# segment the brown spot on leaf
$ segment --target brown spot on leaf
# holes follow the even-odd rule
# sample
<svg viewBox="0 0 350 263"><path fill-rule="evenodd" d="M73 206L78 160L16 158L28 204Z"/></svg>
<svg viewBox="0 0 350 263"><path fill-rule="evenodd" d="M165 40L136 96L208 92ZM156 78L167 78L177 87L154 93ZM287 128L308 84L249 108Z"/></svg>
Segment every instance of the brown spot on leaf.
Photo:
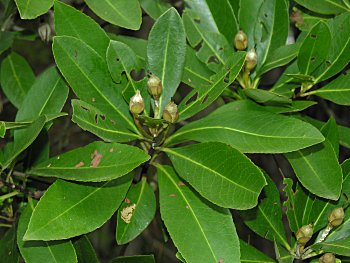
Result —
<svg viewBox="0 0 350 263"><path fill-rule="evenodd" d="M78 168L81 167L85 165L85 163L81 161L82 162L80 162L74 166L76 167L74 168Z"/></svg>
<svg viewBox="0 0 350 263"><path fill-rule="evenodd" d="M104 155L100 154L96 149L93 154L91 156L92 159L91 164L90 166L93 167L97 167L100 163L103 156Z"/></svg>
<svg viewBox="0 0 350 263"><path fill-rule="evenodd" d="M96 102L96 98L93 97L92 100L92 102Z"/></svg>
<svg viewBox="0 0 350 263"><path fill-rule="evenodd" d="M175 197L177 195L175 194L169 194L170 197Z"/></svg>
<svg viewBox="0 0 350 263"><path fill-rule="evenodd" d="M184 182L180 181L178 184L178 186L184 186L186 184Z"/></svg>
<svg viewBox="0 0 350 263"><path fill-rule="evenodd" d="M133 205L123 208L123 210L121 212L121 218L125 223L129 224L131 220L131 218L136 207L136 204L133 204Z"/></svg>
<svg viewBox="0 0 350 263"><path fill-rule="evenodd" d="M223 263L224 261L224 259L222 258L220 259L219 259L218 263Z"/></svg>
<svg viewBox="0 0 350 263"><path fill-rule="evenodd" d="M115 150L112 148L110 148L109 151L111 153Z"/></svg>
<svg viewBox="0 0 350 263"><path fill-rule="evenodd" d="M126 198L124 200L125 203L130 204L131 203L130 199Z"/></svg>
<svg viewBox="0 0 350 263"><path fill-rule="evenodd" d="M189 209L189 207L190 206L186 205L186 208Z"/></svg>

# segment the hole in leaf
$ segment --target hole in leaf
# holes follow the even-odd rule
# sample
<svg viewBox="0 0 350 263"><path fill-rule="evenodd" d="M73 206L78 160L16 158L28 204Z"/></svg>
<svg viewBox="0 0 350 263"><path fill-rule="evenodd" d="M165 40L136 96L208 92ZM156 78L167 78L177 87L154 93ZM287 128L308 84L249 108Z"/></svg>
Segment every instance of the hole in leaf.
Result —
<svg viewBox="0 0 350 263"><path fill-rule="evenodd" d="M266 13L264 13L264 17L267 18L268 16L268 14Z"/></svg>
<svg viewBox="0 0 350 263"><path fill-rule="evenodd" d="M94 117L94 120L97 125L98 123L98 115L97 113Z"/></svg>
<svg viewBox="0 0 350 263"><path fill-rule="evenodd" d="M224 51L224 49L225 48L221 47L220 46L219 51Z"/></svg>
<svg viewBox="0 0 350 263"><path fill-rule="evenodd" d="M194 48L197 52L198 51L202 48L203 44L203 40L199 42Z"/></svg>
<svg viewBox="0 0 350 263"><path fill-rule="evenodd" d="M219 64L219 62L218 58L214 55L210 57L209 56L208 63L214 63Z"/></svg>
<svg viewBox="0 0 350 263"><path fill-rule="evenodd" d="M227 75L224 79L225 84L226 83L229 83L229 77Z"/></svg>
<svg viewBox="0 0 350 263"><path fill-rule="evenodd" d="M315 57L311 57L311 62L313 62L317 59Z"/></svg>
<svg viewBox="0 0 350 263"><path fill-rule="evenodd" d="M119 62L120 60L120 58L116 58L116 61Z"/></svg>
<svg viewBox="0 0 350 263"><path fill-rule="evenodd" d="M186 102L185 104L186 106L192 102L197 100L198 94L198 92L197 92L189 98Z"/></svg>
<svg viewBox="0 0 350 263"><path fill-rule="evenodd" d="M200 19L201 18L194 18L194 22L196 22L198 24L201 22Z"/></svg>
<svg viewBox="0 0 350 263"><path fill-rule="evenodd" d="M206 96L202 99L201 104L203 104L207 102L209 97L209 96L207 93Z"/></svg>
<svg viewBox="0 0 350 263"><path fill-rule="evenodd" d="M106 120L106 116L104 115L100 115L100 119L101 117L102 121L105 121Z"/></svg>
<svg viewBox="0 0 350 263"><path fill-rule="evenodd" d="M327 60L326 61L326 66L329 67L332 65L331 61Z"/></svg>
<svg viewBox="0 0 350 263"><path fill-rule="evenodd" d="M80 106L82 109L89 112L91 110L89 108L82 106Z"/></svg>
<svg viewBox="0 0 350 263"><path fill-rule="evenodd" d="M317 39L317 35L315 34L311 34L310 38L311 37L313 39Z"/></svg>

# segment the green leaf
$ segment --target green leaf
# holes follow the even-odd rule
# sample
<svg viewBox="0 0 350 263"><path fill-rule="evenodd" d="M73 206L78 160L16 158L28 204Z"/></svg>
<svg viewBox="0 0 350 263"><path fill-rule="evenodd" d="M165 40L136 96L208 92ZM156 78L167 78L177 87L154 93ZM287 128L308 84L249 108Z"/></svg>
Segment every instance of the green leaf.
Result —
<svg viewBox="0 0 350 263"><path fill-rule="evenodd" d="M307 32L316 24L320 21L322 21L326 22L327 20L332 18L332 16L330 15L324 15L317 13L311 12L302 8L297 8L295 5L293 8L293 12L291 15L291 20L296 23L295 24L295 25L299 30Z"/></svg>
<svg viewBox="0 0 350 263"><path fill-rule="evenodd" d="M290 65L289 65L278 80L270 90L272 92L289 97L289 98L293 97L295 88L299 87L301 85L299 84L294 82L294 78L289 74L295 74L299 72L299 67L298 69L297 61L295 61Z"/></svg>
<svg viewBox="0 0 350 263"><path fill-rule="evenodd" d="M223 262L223 260L227 262L239 262L240 256L239 245L239 241L231 215L228 209L223 209L207 202L201 198L190 188L185 184L183 184L181 180L170 166L165 166L157 165L158 177L160 192L160 210L162 218L166 226L175 245L178 249L185 260L192 263L204 263Z"/></svg>
<svg viewBox="0 0 350 263"><path fill-rule="evenodd" d="M109 263L155 263L155 260L153 255L141 255L137 256L125 256L116 258L110 261Z"/></svg>
<svg viewBox="0 0 350 263"><path fill-rule="evenodd" d="M3 138L4 138L6 131L6 126L5 122L0 122L0 137Z"/></svg>
<svg viewBox="0 0 350 263"><path fill-rule="evenodd" d="M295 192L292 189L293 185L293 181L289 178L285 178L283 183L287 186L283 189L288 198L284 203L284 205L287 209L287 214L289 223L291 230L295 233L303 226L311 223L313 226L314 233L320 230L326 226L328 222L328 217L331 212L336 206L341 206L337 203L332 201L319 198L315 196L308 191L303 188L300 184L297 184Z"/></svg>
<svg viewBox="0 0 350 263"><path fill-rule="evenodd" d="M16 234L17 228L16 226L12 226L2 237L0 240L0 258L2 259L6 259L6 263L19 263L20 261L20 256L17 248L16 239Z"/></svg>
<svg viewBox="0 0 350 263"><path fill-rule="evenodd" d="M158 119L162 114L164 107L168 104L175 93L181 80L185 60L186 46L186 40L184 27L181 19L175 8L171 8L157 19L149 35L149 39L147 49L147 54L149 69L151 72L161 79L163 88L163 92L159 100L159 114Z"/></svg>
<svg viewBox="0 0 350 263"><path fill-rule="evenodd" d="M68 88L55 67L51 67L45 71L39 76L26 96L19 110L16 115L16 121L20 122L25 120L34 119L42 115L52 115L60 113L64 105L68 95Z"/></svg>
<svg viewBox="0 0 350 263"><path fill-rule="evenodd" d="M327 24L321 21L315 25L310 31L304 40L300 48L298 56L298 66L301 73L307 75L312 74L315 69L323 63L328 54L329 49L331 42L331 33L329 28Z"/></svg>
<svg viewBox="0 0 350 263"><path fill-rule="evenodd" d="M121 74L125 73L128 83L123 91L123 94L126 101L129 102L131 97L134 96L137 90L140 90L142 96L144 100L145 107L144 111L146 115L149 115L150 107L150 96L147 87L146 80L136 81L131 77L131 73L134 69L138 73L143 67L141 61L129 46L121 42L111 40L107 52L107 62L109 70L114 81L118 83L122 82L123 75Z"/></svg>
<svg viewBox="0 0 350 263"><path fill-rule="evenodd" d="M314 194L321 197L333 200L338 200L341 191L342 177L342 172L334 150L330 142L327 139L326 141L308 148L285 154L285 156L291 164L296 175L304 187Z"/></svg>
<svg viewBox="0 0 350 263"><path fill-rule="evenodd" d="M96 13L99 17L108 22L114 25L129 29L136 30L140 29L141 21L141 10L139 2L136 0L120 0L116 1L106 0L85 0L86 3L92 11Z"/></svg>
<svg viewBox="0 0 350 263"><path fill-rule="evenodd" d="M93 19L74 8L59 1L55 1L54 7L55 23L55 31L57 36L70 36L75 37L83 41L87 45L93 49L103 58L105 58L107 48L109 44L109 38L104 31Z"/></svg>
<svg viewBox="0 0 350 263"><path fill-rule="evenodd" d="M185 10L182 16L183 21L186 31L187 38L192 48L196 50L200 47L196 54L200 61L204 63L213 71L217 72L223 68L226 62L232 55L234 51L232 46L227 40L224 35L218 32L210 26L205 19L201 20L195 10L184 9Z"/></svg>
<svg viewBox="0 0 350 263"><path fill-rule="evenodd" d="M275 50L268 55L265 62L261 68L259 73L257 74L261 75L275 68L280 67L287 64L293 60L295 59L298 54L300 46L300 43L293 43L295 44L285 45L280 47Z"/></svg>
<svg viewBox="0 0 350 263"><path fill-rule="evenodd" d="M105 141L110 142L126 142L134 140L141 138L140 136L125 129L120 123L116 122L116 120L105 114L93 106L85 102L78 100L72 100L73 114L72 121L79 125L81 128L90 132L101 138Z"/></svg>
<svg viewBox="0 0 350 263"><path fill-rule="evenodd" d="M74 248L76 252L78 260L78 263L99 263L99 261L97 257L93 247L90 242L89 238L85 235L83 235L74 241L73 242Z"/></svg>
<svg viewBox="0 0 350 263"><path fill-rule="evenodd" d="M288 36L289 24L289 17L287 1L283 0L267 0L262 2L257 18L255 25L254 40L255 45L256 43L256 51L258 58L258 62L256 67L256 71L259 72L261 67L262 67L269 56L273 52L278 48L285 45ZM249 15L250 19L253 16Z"/></svg>
<svg viewBox="0 0 350 263"><path fill-rule="evenodd" d="M132 172L129 175L113 180L101 183L84 183L80 184L58 180L51 185L40 200L33 213L27 231L24 236L24 240L42 240L46 241L51 240L67 239L76 236L90 232L103 225L114 213L124 198L132 179Z"/></svg>
<svg viewBox="0 0 350 263"><path fill-rule="evenodd" d="M146 229L153 219L155 215L156 211L156 199L153 190L147 182L145 176L138 184L131 186L126 196L125 201L121 205L118 210L116 234L117 243L120 245L128 243L134 239ZM127 209L131 209L131 216L125 216L129 210Z"/></svg>
<svg viewBox="0 0 350 263"><path fill-rule="evenodd" d="M13 32L0 31L0 55L5 51L12 46L14 39L17 33Z"/></svg>
<svg viewBox="0 0 350 263"><path fill-rule="evenodd" d="M240 245L241 257L240 262L242 263L246 262L255 263L275 263L275 261L267 256L259 250L252 246L241 240L240 241Z"/></svg>
<svg viewBox="0 0 350 263"><path fill-rule="evenodd" d="M348 72L342 74L334 80L323 87L319 89L309 92L307 93L309 94L313 94L318 96L327 100L329 100L337 104L342 105L349 106L350 104L350 88L348 82L349 84L350 78L350 71L346 71Z"/></svg>
<svg viewBox="0 0 350 263"><path fill-rule="evenodd" d="M187 140L193 140L201 142L217 141L228 144L242 152L251 153L276 153L289 152L294 150L304 148L321 142L325 139L318 130L304 122L288 117L261 110L249 109L240 108L240 103L234 102L221 107L206 117L188 124L180 129L166 141L167 145L172 145Z"/></svg>
<svg viewBox="0 0 350 263"><path fill-rule="evenodd" d="M37 138L41 131L44 127L47 120L45 115L40 117L35 121L27 127L17 131L16 133L16 137L13 145L8 149L10 154L6 155L5 154L5 158L3 161L2 170L6 169L15 159L22 152L33 143L33 141Z"/></svg>
<svg viewBox="0 0 350 263"><path fill-rule="evenodd" d="M244 92L246 96L252 99L258 103L260 103L270 105L280 105L287 104L287 105L292 103L292 100L287 97L270 91L259 89L244 89Z"/></svg>
<svg viewBox="0 0 350 263"><path fill-rule="evenodd" d="M350 27L348 26L350 23L350 13L345 13L334 18L327 23L330 29L331 33L331 46L330 44L328 55L324 63L313 73L316 78L315 83L320 82L333 76L342 70L349 63L350 59Z"/></svg>
<svg viewBox="0 0 350 263"><path fill-rule="evenodd" d="M186 10L192 10L198 13L198 18L200 22L202 28L208 28L210 32L222 33L228 41L229 43L233 43L234 38L239 29L236 16L232 7L229 0L225 0L221 1L219 5L214 1L208 0L204 1L186 0Z"/></svg>
<svg viewBox="0 0 350 263"><path fill-rule="evenodd" d="M35 80L35 76L30 66L26 60L21 56L13 52L2 61L1 68L0 76L1 82L1 86L4 93L9 100L15 107L20 108L21 105L26 95L33 84Z"/></svg>
<svg viewBox="0 0 350 263"><path fill-rule="evenodd" d="M337 157L339 157L339 133L337 124L334 118L332 117L330 117L326 124L324 124L320 130L325 137L331 144L335 152Z"/></svg>
<svg viewBox="0 0 350 263"><path fill-rule="evenodd" d="M104 58L100 57L93 49L77 38L66 36L54 37L53 49L55 60L62 74L68 82L77 96L82 100L91 104L108 115L122 125L125 125L125 130L130 129L136 131L136 129L132 120L128 107L119 91L118 90L119 86L113 82L110 76L107 65Z"/></svg>
<svg viewBox="0 0 350 263"><path fill-rule="evenodd" d="M245 58L245 52L238 52L233 54L233 55L228 61L225 68L224 68L218 73L214 75L211 79L213 83L212 84L203 86L194 90L187 95L182 101L179 106L179 115L180 121L191 117L202 110L206 108L218 98L226 88L230 86L235 80L237 76L241 70L244 64ZM195 100L192 99L195 97Z"/></svg>
<svg viewBox="0 0 350 263"><path fill-rule="evenodd" d="M159 18L162 14L168 10L171 6L169 3L163 0L139 0L141 6L144 11L151 17L155 20Z"/></svg>
<svg viewBox="0 0 350 263"><path fill-rule="evenodd" d="M316 1L302 0L296 0L294 1L306 8L314 12L322 14L338 14L344 12L350 12L350 8L349 7L344 1L340 0L320 0Z"/></svg>
<svg viewBox="0 0 350 263"><path fill-rule="evenodd" d="M208 142L210 143L201 143L179 148L171 148L163 149L170 158L179 176L186 180L190 185L204 197L216 205L227 208L238 209L248 209L257 205L258 197L262 189L266 184L265 178L259 168L254 165L249 159L237 150L225 144Z"/></svg>
<svg viewBox="0 0 350 263"><path fill-rule="evenodd" d="M293 263L294 261L294 256L287 250L275 241L274 243L275 251L276 258L278 263Z"/></svg>
<svg viewBox="0 0 350 263"><path fill-rule="evenodd" d="M269 176L265 175L268 185L264 187L265 198L260 202L256 208L250 210L244 211L240 211L240 214L243 219L244 223L251 229L260 236L272 241L275 240L286 248L291 249L287 241L282 220L282 212L281 208L279 191L276 187L275 183L271 180Z"/></svg>
<svg viewBox="0 0 350 263"><path fill-rule="evenodd" d="M22 256L26 263L35 263L39 262L56 263L77 263L77 256L71 241L53 241L49 242L45 241L23 241L23 237L26 231L32 214L34 210L34 203L29 203L23 212L20 218L18 227L17 236L17 244Z"/></svg>
<svg viewBox="0 0 350 263"><path fill-rule="evenodd" d="M87 182L97 182L113 180L122 176L130 172L141 164L147 161L150 157L142 150L136 147L122 144L112 143L106 143L98 141L85 146L78 148L52 158L33 167L28 173L32 175L46 177L55 177L69 180Z"/></svg>
<svg viewBox="0 0 350 263"><path fill-rule="evenodd" d="M330 252L334 253L338 255L346 256L350 256L350 237L348 237L346 238L333 241L327 241L313 245L312 247L313 249L322 250L326 252Z"/></svg>
<svg viewBox="0 0 350 263"><path fill-rule="evenodd" d="M38 1L32 0L15 0L18 9L21 17L23 19L33 19L47 12L52 6L54 2L54 0L42 0Z"/></svg>

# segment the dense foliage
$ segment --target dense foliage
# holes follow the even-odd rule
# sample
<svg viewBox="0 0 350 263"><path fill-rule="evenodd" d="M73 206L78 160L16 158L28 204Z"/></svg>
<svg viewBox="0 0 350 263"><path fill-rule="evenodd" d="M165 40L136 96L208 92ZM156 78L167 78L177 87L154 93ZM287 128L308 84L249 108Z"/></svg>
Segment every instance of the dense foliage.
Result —
<svg viewBox="0 0 350 263"><path fill-rule="evenodd" d="M348 157L345 148L350 149L350 129L337 123L337 115L328 107L333 105L350 106L350 75L347 70L350 59L350 0L190 0L167 2L163 0L86 0L82 1L34 0L0 0L1 7L0 56L1 63L0 76L3 112L9 112L0 123L1 148L0 153L0 262L63 262L155 262L153 252L160 263L178 261L192 263L280 262L287 263L297 261L331 263L345 261L350 255L350 161L338 162ZM98 233L107 222L115 228L115 242L109 258L98 258L90 241L90 232ZM123 252L143 235L159 247L142 256ZM89 143L57 147L57 142L67 137L67 130L80 126L76 139L90 132ZM30 64L23 51L41 41L46 42L52 52L44 53L45 69L38 67L40 52L29 48L29 54L34 54ZM308 114L310 109L323 110L330 116L328 121L319 120ZM94 235L94 245L104 238ZM277 166L277 172L262 168ZM167 251L167 257L162 257L163 249Z"/></svg>

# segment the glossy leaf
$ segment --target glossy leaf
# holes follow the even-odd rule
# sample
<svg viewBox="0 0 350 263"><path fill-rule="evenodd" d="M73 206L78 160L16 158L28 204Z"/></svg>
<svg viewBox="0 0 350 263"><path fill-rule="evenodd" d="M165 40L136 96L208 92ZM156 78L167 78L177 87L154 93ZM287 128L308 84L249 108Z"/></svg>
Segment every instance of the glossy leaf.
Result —
<svg viewBox="0 0 350 263"><path fill-rule="evenodd" d="M147 161L150 157L143 151L139 148L127 145L114 143L106 143L97 141L86 146L74 149L61 155L57 156L37 165L28 171L28 174L45 177L55 177L69 180L87 182L96 182L107 181L118 178L130 172L141 164Z"/></svg>
<svg viewBox="0 0 350 263"><path fill-rule="evenodd" d="M350 237L346 237L348 238L339 239L334 241L327 241L314 245L313 244L313 248L318 250L322 250L326 252L330 252L334 253L338 255L345 256L350 256Z"/></svg>
<svg viewBox="0 0 350 263"><path fill-rule="evenodd" d="M310 74L324 61L328 54L329 49L331 42L331 33L329 28L327 24L323 22L319 22L312 28L304 40L300 48L298 56L298 66L301 73L306 75Z"/></svg>
<svg viewBox="0 0 350 263"><path fill-rule="evenodd" d="M297 61L295 61L290 65L289 65L283 73L278 80L270 90L272 92L285 96L289 98L293 97L294 93L295 88L302 86L299 84L294 82L294 78L288 74L295 74L299 72L299 67L298 69Z"/></svg>
<svg viewBox="0 0 350 263"><path fill-rule="evenodd" d="M54 0L43 0L39 1L31 0L15 0L18 9L21 17L23 19L33 19L47 12L52 6L54 2Z"/></svg>
<svg viewBox="0 0 350 263"><path fill-rule="evenodd" d="M279 105L287 104L287 105L292 103L292 99L291 101L288 97L269 91L260 89L244 89L244 93L250 98L257 102L257 103L261 103L269 105Z"/></svg>
<svg viewBox="0 0 350 263"><path fill-rule="evenodd" d="M0 54L1 54L5 51L12 46L14 39L16 35L16 33L14 32L0 31Z"/></svg>
<svg viewBox="0 0 350 263"><path fill-rule="evenodd" d="M137 256L125 256L116 258L110 261L109 263L155 263L155 260L153 255L141 255Z"/></svg>
<svg viewBox="0 0 350 263"><path fill-rule="evenodd" d="M276 258L278 263L294 263L294 258L292 254L291 256L291 253L275 241L274 243L275 251Z"/></svg>
<svg viewBox="0 0 350 263"><path fill-rule="evenodd" d="M280 202L280 198L278 190L274 182L266 174L266 178L268 185L264 187L265 198L260 202L256 208L249 210L245 211L241 211L240 214L243 219L244 223L251 229L260 236L272 241L276 240L280 244L289 249L290 247L287 241L282 220L282 212Z"/></svg>
<svg viewBox="0 0 350 263"><path fill-rule="evenodd" d="M286 65L294 59L295 59L298 54L300 46L300 44L298 43L282 46L273 51L266 59L266 60L259 73L259 75L267 72L271 70L272 69Z"/></svg>
<svg viewBox="0 0 350 263"><path fill-rule="evenodd" d="M328 121L322 127L320 131L321 131L324 136L326 137L331 144L335 152L337 157L339 157L339 133L337 124L334 118L332 117L330 117Z"/></svg>
<svg viewBox="0 0 350 263"><path fill-rule="evenodd" d="M124 198L132 179L132 173L121 178L101 183L90 183L80 184L58 180L51 185L40 200L33 213L26 233L23 240L56 240L69 238L90 232L104 224L114 213Z"/></svg>
<svg viewBox="0 0 350 263"><path fill-rule="evenodd" d="M78 263L99 263L99 261L97 257L93 247L90 242L89 238L85 235L84 235L73 241L74 248L77 255L78 261Z"/></svg>
<svg viewBox="0 0 350 263"><path fill-rule="evenodd" d="M308 224L312 224L314 232L318 231L326 226L328 222L328 217L332 210L336 207L340 205L335 202L328 200L322 199L317 197L306 190L298 183L294 192L292 188L294 182L289 178L285 178L283 183L287 186L283 189L288 198L284 203L284 205L287 209L287 214L289 223L291 230L295 233L303 226Z"/></svg>
<svg viewBox="0 0 350 263"><path fill-rule="evenodd" d="M289 17L288 10L287 1L283 0L267 0L262 2L255 24L254 41L256 45L256 52L258 57L258 61L256 69L258 73L259 70L264 64L268 56L278 48L284 45L288 36L289 22ZM252 17L251 13L248 17Z"/></svg>
<svg viewBox="0 0 350 263"><path fill-rule="evenodd" d="M113 119L110 116L103 113L99 110L93 106L85 102L78 100L72 100L73 114L72 121L79 125L81 128L90 132L108 142L126 142L134 140L141 138L140 136L127 130L119 124Z"/></svg>
<svg viewBox="0 0 350 263"><path fill-rule="evenodd" d="M146 80L136 81L132 78L131 73L132 71L139 72L143 67L141 61L129 46L121 42L111 40L107 52L107 61L108 67L112 77L115 82L120 83L123 79L124 75L121 74L125 73L128 83L123 91L123 94L126 101L129 102L131 97L135 95L137 90L140 90L144 101L145 106L144 113L149 116L150 106L150 96L147 87Z"/></svg>
<svg viewBox="0 0 350 263"><path fill-rule="evenodd" d="M229 43L233 42L235 36L239 29L237 22L237 18L231 5L229 0L225 0L221 1L219 6L215 1L206 0L204 1L192 0L186 0L186 9L195 11L198 15L202 29L210 29L207 31L213 32L222 33L228 41Z"/></svg>
<svg viewBox="0 0 350 263"><path fill-rule="evenodd" d="M160 192L160 210L162 218L166 226L175 245L178 249L186 262L197 263L208 263L224 261L231 262L239 262L240 257L239 242L229 209L223 209L207 202L201 198L178 177L170 166L165 166L157 165L158 177ZM187 246L190 242L191 246Z"/></svg>
<svg viewBox="0 0 350 263"><path fill-rule="evenodd" d="M30 146L40 133L42 129L43 129L46 122L47 121L46 116L41 116L35 121L27 127L23 129L17 131L16 136L16 138L13 145L11 145L11 148L8 148L8 154L3 161L2 169L6 169L15 159L18 155L22 153L26 148Z"/></svg>
<svg viewBox="0 0 350 263"><path fill-rule="evenodd" d="M55 31L57 36L71 36L79 39L96 51L102 58L105 58L107 48L109 44L109 38L104 31L92 18L84 14L78 10L59 1L55 1L54 7L55 23Z"/></svg>
<svg viewBox="0 0 350 263"><path fill-rule="evenodd" d="M201 143L179 148L169 148L164 150L170 158L178 174L184 179L205 198L218 206L235 209L248 209L256 206L258 197L266 182L261 170L253 164L249 159L237 150L225 144L208 142L210 143Z"/></svg>
<svg viewBox="0 0 350 263"><path fill-rule="evenodd" d="M275 153L288 152L310 146L325 140L318 130L304 122L296 121L295 119L283 116L262 110L248 109L241 108L239 103L234 102L221 107L206 117L188 124L184 127L180 129L166 141L167 145L181 142L187 140L193 140L201 142L217 141L228 144L242 152L251 153Z"/></svg>
<svg viewBox="0 0 350 263"><path fill-rule="evenodd" d="M9 55L2 61L1 68L0 76L1 82L1 87L4 93L9 100L15 107L19 108L28 92L31 87L35 81L35 76L30 66L26 60L21 56L14 52Z"/></svg>
<svg viewBox="0 0 350 263"><path fill-rule="evenodd" d="M218 98L226 88L230 86L235 80L237 76L241 70L244 64L245 58L245 52L237 52L231 57L227 63L225 68L211 78L212 84L203 86L194 90L187 95L182 101L179 106L179 115L180 121L191 117L202 110L206 108ZM192 98L196 97L194 101Z"/></svg>
<svg viewBox="0 0 350 263"><path fill-rule="evenodd" d="M245 263L243 262L258 263L275 263L275 261L267 256L259 250L252 246L241 240L240 241L240 245L241 257L240 262Z"/></svg>
<svg viewBox="0 0 350 263"><path fill-rule="evenodd" d="M23 258L24 258L26 263L46 262L49 263L77 263L77 256L75 252L74 248L70 240L66 241L53 241L49 242L45 241L23 241L23 237L26 231L32 214L34 210L34 203L29 203L22 213L19 222L17 234L17 244Z"/></svg>
<svg viewBox="0 0 350 263"><path fill-rule="evenodd" d="M31 119L35 119L41 115L51 115L60 113L64 105L68 95L68 88L55 67L51 67L42 73L37 79L32 87L29 91L24 100L19 110L16 115L16 121L22 121Z"/></svg>
<svg viewBox="0 0 350 263"><path fill-rule="evenodd" d="M161 16L164 12L168 10L171 6L169 3L163 0L139 0L141 6L144 11L155 20Z"/></svg>
<svg viewBox="0 0 350 263"><path fill-rule="evenodd" d="M306 0L296 0L294 1L306 8L314 12L322 14L338 14L344 12L350 12L350 8L346 5L344 1L340 0L325 0L311 1L313 2Z"/></svg>
<svg viewBox="0 0 350 263"><path fill-rule="evenodd" d="M77 96L82 100L91 104L103 112L106 112L112 119L121 124L125 125L125 130L129 129L136 131L127 105L118 90L118 85L114 83L110 77L107 65L104 58L100 57L93 49L77 38L64 36L54 38L53 49L56 62L62 74L70 85Z"/></svg>
<svg viewBox="0 0 350 263"><path fill-rule="evenodd" d="M348 26L350 23L350 13L345 13L334 18L327 23L330 29L331 33L331 46L330 44L328 55L324 63L315 71L314 75L316 78L315 82L319 82L323 80L327 79L333 76L342 70L349 63L350 59L350 27Z"/></svg>
<svg viewBox="0 0 350 263"><path fill-rule="evenodd" d="M1 237L0 242L0 255L1 259L6 259L6 263L19 263L20 261L20 257L17 246L16 241L16 234L17 228L18 227L14 226L7 230L6 233Z"/></svg>
<svg viewBox="0 0 350 263"><path fill-rule="evenodd" d="M296 175L304 187L314 194L321 197L333 200L338 200L341 191L342 177L342 172L334 150L328 139L320 144L308 148L285 154L285 155L289 162L291 164Z"/></svg>
<svg viewBox="0 0 350 263"><path fill-rule="evenodd" d="M162 114L164 107L168 104L175 93L181 80L185 60L186 46L186 40L184 27L180 17L175 8L171 8L159 18L158 18L149 35L147 50L147 54L149 70L162 80L163 92L159 100L159 110L160 116L155 116L159 118Z"/></svg>
<svg viewBox="0 0 350 263"><path fill-rule="evenodd" d="M146 178L143 178L141 182L131 187L128 192L124 201L119 208L118 211L116 234L116 238L119 245L128 243L138 236L150 224L154 217L156 212L156 199L153 190L147 182ZM124 219L123 215L123 211L127 211L128 207L134 207L131 218Z"/></svg>
<svg viewBox="0 0 350 263"><path fill-rule="evenodd" d="M141 9L138 0L120 0L116 1L106 0L85 0L86 3L92 11L93 11L100 17L104 20L110 23L121 27L130 29L135 30L139 30L141 23Z"/></svg>
<svg viewBox="0 0 350 263"><path fill-rule="evenodd" d="M323 87L319 89L309 92L309 94L313 94L325 99L329 100L337 104L342 105L349 106L350 104L350 87L349 83L350 79L350 71L346 71L348 72L342 74L337 78Z"/></svg>
<svg viewBox="0 0 350 263"><path fill-rule="evenodd" d="M342 170L343 174L343 181L342 190L345 195L349 198L350 194L350 159L346 159L341 165Z"/></svg>
<svg viewBox="0 0 350 263"><path fill-rule="evenodd" d="M208 65L210 69L216 72L220 71L223 67L228 59L232 56L233 51L234 51L232 46L227 40L223 34L216 32L215 25L209 27L207 21L198 19L198 15L195 10L191 10L185 9L185 10L182 16L183 21L186 31L187 38L191 46L195 49L199 46L200 47L196 54L200 61Z"/></svg>

